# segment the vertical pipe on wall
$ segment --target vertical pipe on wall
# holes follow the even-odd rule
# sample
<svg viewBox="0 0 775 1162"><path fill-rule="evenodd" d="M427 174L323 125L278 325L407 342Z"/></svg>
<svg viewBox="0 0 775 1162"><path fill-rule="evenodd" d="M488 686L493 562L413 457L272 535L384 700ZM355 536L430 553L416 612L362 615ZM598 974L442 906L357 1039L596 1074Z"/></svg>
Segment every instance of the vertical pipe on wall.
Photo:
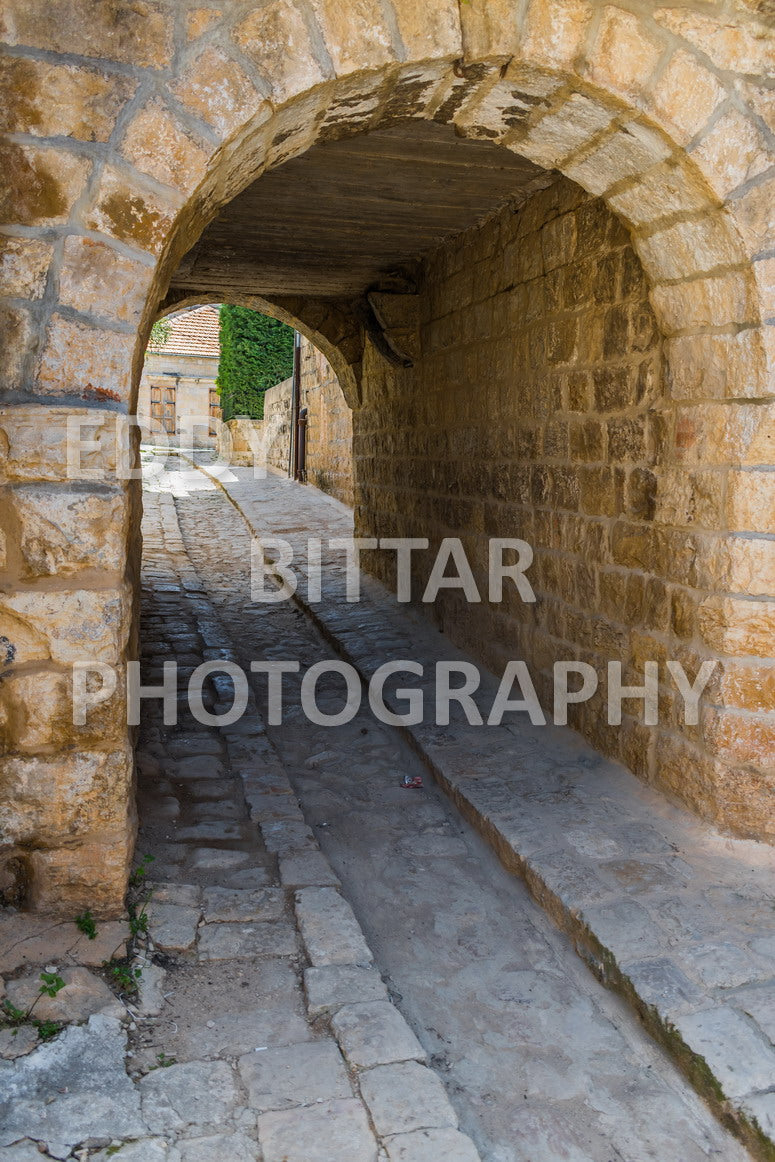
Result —
<svg viewBox="0 0 775 1162"><path fill-rule="evenodd" d="M289 462L288 475L293 479L297 479L298 459L298 449L297 432L299 412L300 390L300 355L301 335L297 330L294 334L294 344L290 428L289 455Z"/></svg>

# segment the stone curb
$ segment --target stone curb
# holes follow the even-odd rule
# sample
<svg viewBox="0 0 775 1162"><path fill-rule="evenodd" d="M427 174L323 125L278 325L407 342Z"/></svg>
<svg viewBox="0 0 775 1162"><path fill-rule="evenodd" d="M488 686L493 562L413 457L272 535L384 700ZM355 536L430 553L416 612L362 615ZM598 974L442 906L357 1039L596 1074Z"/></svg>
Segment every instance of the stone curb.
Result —
<svg viewBox="0 0 775 1162"><path fill-rule="evenodd" d="M638 801L645 826L653 833L654 850L665 864L673 860L676 844L657 834L659 829L680 834L683 825L690 847L701 835L709 846L727 847L775 869L775 852L763 845L725 839L638 781L621 767L602 759L570 729L548 728L538 743L538 727L514 732L508 727L495 728L495 739L486 752L482 735L456 724L440 739L434 727L400 727L444 791L489 844L507 869L523 879L534 897L572 939L576 950L600 981L624 996L723 1124L737 1134L757 1159L775 1161L775 1019L768 1027L769 1039L749 1010L755 998L741 1000L721 977L714 987L693 982L676 962L676 950L633 894L617 895L599 879L594 860L566 845L546 804L526 815L521 810L525 782L519 777L539 746L549 743L564 751L567 765L578 764L579 784L589 779L599 795L598 783L611 795L614 814L628 796ZM366 684L382 659L374 657L374 629L382 621L390 631L390 614L367 594L387 592L374 578L366 578L359 605L339 604L330 617L325 604L309 606L297 588L294 600L343 659L353 665ZM770 929L770 955L749 957L748 976L729 975L735 989L748 984L750 993L762 985L763 1021L773 1008L771 959L775 946ZM722 917L711 910L705 949L710 960L726 945L741 963L746 959L737 931L724 938ZM241 503L219 477L188 457L184 457L216 484L237 509L254 537L262 536ZM484 775L473 774L461 756L475 755ZM370 635L362 634L363 606L369 605ZM696 872L705 890L709 868L699 867ZM767 902L765 865L758 893ZM617 774L608 787L606 780L609 768ZM735 888L722 885L732 899Z"/></svg>

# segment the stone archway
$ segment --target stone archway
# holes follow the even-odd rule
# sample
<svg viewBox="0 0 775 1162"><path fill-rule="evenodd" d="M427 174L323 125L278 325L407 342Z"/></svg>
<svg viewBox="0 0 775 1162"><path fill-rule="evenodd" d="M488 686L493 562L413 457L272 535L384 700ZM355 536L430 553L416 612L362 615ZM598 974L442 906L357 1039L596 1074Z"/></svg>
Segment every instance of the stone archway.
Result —
<svg viewBox="0 0 775 1162"><path fill-rule="evenodd" d="M763 794L769 785L761 764L768 736L765 657L773 630L763 466L769 463L773 293L766 91L767 41L753 17L664 8L646 18L624 7L565 2L438 3L429 14L403 0L384 6L365 0L346 12L326 0L302 8L283 0L257 8L195 9L176 18L151 0L111 15L17 0L3 17L13 86L29 95L13 109L5 165L13 180L2 239L7 286L0 449L8 499L4 521L6 595L1 606L8 670L4 685L6 855L31 879L29 901L40 909L69 912L85 902L108 913L120 906L132 846L131 757L120 683L96 727L76 728L70 722L70 667L84 654L110 665L121 661L132 643L137 485L117 478L116 461L126 460L128 435L119 418L132 410L148 330L179 259L220 208L250 181L322 139L414 117L450 121L460 134L485 137L564 174L605 201L628 224L635 248L652 283L652 304L666 341L670 387L665 488L694 504L700 467L711 463L723 482L720 508L691 551L706 555L716 583L698 599L691 641L728 659L722 691L708 719L704 779L715 784L716 817L750 834L758 823L726 809L724 783L738 778ZM94 443L73 456L72 431L80 418Z"/></svg>

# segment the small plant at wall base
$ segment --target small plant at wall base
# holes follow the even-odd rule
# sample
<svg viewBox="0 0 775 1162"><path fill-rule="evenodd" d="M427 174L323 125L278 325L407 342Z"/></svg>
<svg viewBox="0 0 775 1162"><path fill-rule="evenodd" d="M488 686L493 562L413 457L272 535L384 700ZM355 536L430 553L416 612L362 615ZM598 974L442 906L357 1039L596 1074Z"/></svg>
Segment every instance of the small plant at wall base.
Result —
<svg viewBox="0 0 775 1162"><path fill-rule="evenodd" d="M263 397L266 390L290 376L293 369L293 329L281 322L246 308L224 304L220 309L220 337L221 355L216 383L218 387L224 421L241 414L257 420L263 417Z"/></svg>
<svg viewBox="0 0 775 1162"><path fill-rule="evenodd" d="M41 1039L46 1040L56 1035L62 1027L62 1023L48 1019L36 1019L32 1014L39 1000L44 996L54 998L65 986L65 980L55 972L42 971L39 976L41 983L37 994L28 1009L20 1010L5 998L0 1006L0 1028L11 1028L15 1037L17 1029L26 1024L32 1024L36 1029Z"/></svg>
<svg viewBox="0 0 775 1162"><path fill-rule="evenodd" d="M97 932L95 920L90 910L88 909L76 917L75 922L79 930L91 940L96 939Z"/></svg>

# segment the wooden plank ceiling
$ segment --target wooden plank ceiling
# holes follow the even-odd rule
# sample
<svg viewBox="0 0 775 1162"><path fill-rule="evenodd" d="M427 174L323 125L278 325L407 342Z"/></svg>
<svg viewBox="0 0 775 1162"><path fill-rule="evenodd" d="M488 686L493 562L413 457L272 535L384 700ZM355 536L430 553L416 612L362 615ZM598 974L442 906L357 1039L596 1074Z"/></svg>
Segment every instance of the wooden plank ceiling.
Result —
<svg viewBox="0 0 775 1162"><path fill-rule="evenodd" d="M387 273L410 263L488 215L507 198L522 199L550 182L554 176L507 150L483 141L458 139L450 126L413 120L388 129L320 145L262 176L223 209L182 262L172 282L172 290L347 298L361 294Z"/></svg>

